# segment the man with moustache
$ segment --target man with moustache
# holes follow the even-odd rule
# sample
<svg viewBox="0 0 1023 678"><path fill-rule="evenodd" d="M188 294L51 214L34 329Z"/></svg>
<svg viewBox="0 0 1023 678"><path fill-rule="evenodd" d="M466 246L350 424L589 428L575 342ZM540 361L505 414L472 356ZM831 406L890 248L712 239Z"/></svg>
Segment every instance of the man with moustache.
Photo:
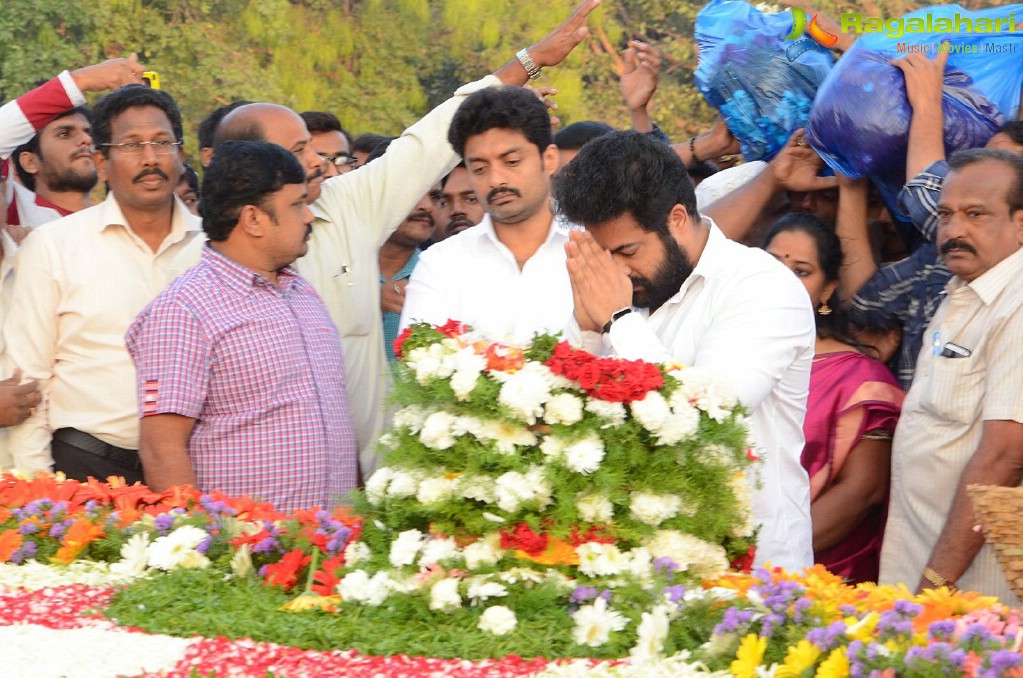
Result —
<svg viewBox="0 0 1023 678"><path fill-rule="evenodd" d="M276 145L263 142L229 142L218 146L203 181L201 211L207 240L199 264L178 278L141 312L126 334L127 347L136 366L138 403L141 416L139 453L143 461L146 483L157 492L179 484L272 502L277 509L290 511L334 504L357 485L356 447L344 386L344 367L336 330L319 296L290 264L307 251L313 216L307 204L306 173L292 154Z"/></svg>
<svg viewBox="0 0 1023 678"><path fill-rule="evenodd" d="M562 332L572 321L572 296L564 261L565 234L555 224L550 206L550 177L558 168L558 149L552 142L549 116L545 105L530 92L520 88L486 89L469 96L455 114L448 137L456 151L463 156L475 194L481 198L487 213L480 224L434 246L422 254L408 286L401 321L402 327L422 321L441 325L449 319L462 321L491 337L519 342L528 341L536 332Z"/></svg>
<svg viewBox="0 0 1023 678"><path fill-rule="evenodd" d="M554 199L562 215L587 229L571 233L566 251L576 319L586 348L592 352L661 363L673 362L718 376L750 413L751 434L763 460L754 479L753 520L759 527L756 563L796 569L813 564L808 475L799 463L804 441L802 429L815 341L813 313L807 293L796 277L766 252L729 240L711 219L698 215L692 183L681 159L669 146L636 132L611 132L586 144L572 162L554 177Z"/></svg>
<svg viewBox="0 0 1023 678"><path fill-rule="evenodd" d="M385 349L389 361L393 363L396 359L393 346L398 334L400 317L405 297L405 289L420 256L420 246L430 239L436 228L432 191L422 198L416 207L391 235L380 249L379 258L380 281L382 288L382 315Z"/></svg>
<svg viewBox="0 0 1023 678"><path fill-rule="evenodd" d="M11 182L6 183L7 221L9 225L32 228L68 215L91 205L90 192L97 182L96 169L92 159L91 126L84 93L114 89L126 84L141 82L142 69L133 54L130 58L117 58L62 74L0 108L0 158L11 158L21 184Z"/></svg>
<svg viewBox="0 0 1023 678"><path fill-rule="evenodd" d="M485 212L474 190L465 164L462 162L451 171L443 181L439 196L435 203L441 219L430 242L436 243L479 224L483 220Z"/></svg>
<svg viewBox="0 0 1023 678"><path fill-rule="evenodd" d="M229 113L217 128L217 144L230 139L271 141L292 152L307 171L310 206L315 217L308 255L300 259L295 266L322 297L339 331L347 371L347 385L352 416L360 449L360 471L364 479L374 472L377 462L377 441L386 421L385 403L392 376L385 353L381 318L378 255L381 246L427 191L459 161L445 137L453 114L471 92L501 84L518 86L539 75L542 67L558 65L587 34L586 18L601 0L581 0L566 20L533 45L478 82L465 85L394 140L384 155L363 168L323 181L323 159L313 150L311 135L301 117L286 107L263 103L244 106ZM198 260L199 248L195 246L178 265L181 271Z"/></svg>
<svg viewBox="0 0 1023 678"><path fill-rule="evenodd" d="M937 247L952 276L926 332L927 342L919 353L913 384L907 395L893 441L891 500L881 556L880 583L903 583L920 588L957 587L997 597L1008 606L1020 605L990 549L973 526L978 522L966 489L972 484L1016 487L1023 481L1023 361L1019 360L1023 329L1023 157L1009 150L985 148L961 151L951 155L937 205Z"/></svg>
<svg viewBox="0 0 1023 678"><path fill-rule="evenodd" d="M70 478L121 476L130 483L143 478L138 453L138 414L134 393L134 369L124 346L124 334L138 312L174 278L172 263L199 231L200 223L175 196L174 190L183 169L182 125L178 106L167 92L129 84L99 99L93 111L94 160L100 177L110 188L106 201L38 228L25 241L16 261L14 294L3 330L8 358L28 378L42 384L43 402L25 422L11 431L10 448L17 468L63 471Z"/></svg>

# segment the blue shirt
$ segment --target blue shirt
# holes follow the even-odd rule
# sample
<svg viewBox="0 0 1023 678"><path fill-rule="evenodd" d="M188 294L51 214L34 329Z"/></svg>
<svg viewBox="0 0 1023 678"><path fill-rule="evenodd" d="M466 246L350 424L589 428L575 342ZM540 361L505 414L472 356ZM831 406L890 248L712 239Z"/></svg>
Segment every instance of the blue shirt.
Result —
<svg viewBox="0 0 1023 678"><path fill-rule="evenodd" d="M394 351L394 343L399 333L400 320L401 314L391 311L384 311L382 317L384 336L385 352L390 363L396 362L396 357ZM389 280L380 274L379 279L381 284L392 283L410 278L419 258L420 250L416 248L406 264Z"/></svg>

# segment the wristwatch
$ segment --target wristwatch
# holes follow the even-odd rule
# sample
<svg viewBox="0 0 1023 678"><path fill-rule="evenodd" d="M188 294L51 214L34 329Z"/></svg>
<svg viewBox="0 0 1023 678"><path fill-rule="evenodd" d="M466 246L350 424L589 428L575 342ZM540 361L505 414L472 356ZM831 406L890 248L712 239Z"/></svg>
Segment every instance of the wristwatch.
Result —
<svg viewBox="0 0 1023 678"><path fill-rule="evenodd" d="M628 306L612 313L611 317L602 329L602 334L607 334L610 330L613 324L622 317L631 313L635 310L632 306Z"/></svg>
<svg viewBox="0 0 1023 678"><path fill-rule="evenodd" d="M529 54L526 48L523 48L516 53L516 56L526 72L528 80L535 80L541 76L542 70L536 64Z"/></svg>

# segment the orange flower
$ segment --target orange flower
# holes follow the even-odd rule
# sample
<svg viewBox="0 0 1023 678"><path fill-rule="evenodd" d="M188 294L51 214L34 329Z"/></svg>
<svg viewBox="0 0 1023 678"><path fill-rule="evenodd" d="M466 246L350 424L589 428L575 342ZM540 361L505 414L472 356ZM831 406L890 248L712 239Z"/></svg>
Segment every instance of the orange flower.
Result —
<svg viewBox="0 0 1023 678"><path fill-rule="evenodd" d="M7 562L15 551L22 546L23 539L22 535L16 530L6 530L0 534L0 563Z"/></svg>
<svg viewBox="0 0 1023 678"><path fill-rule="evenodd" d="M278 562L267 566L264 577L264 586L280 586L286 590L292 589L298 582L299 571L312 560L310 556L305 556L303 551L297 549L289 552Z"/></svg>
<svg viewBox="0 0 1023 678"><path fill-rule="evenodd" d="M578 555L574 547L569 543L549 535L547 536L547 548L535 555L531 555L524 551L516 550L515 554L517 558L529 560L542 565L552 566L563 565L579 565Z"/></svg>
<svg viewBox="0 0 1023 678"><path fill-rule="evenodd" d="M62 541L62 545L51 560L58 563L68 564L74 560L88 547L90 543L104 535L104 529L84 518L80 518L75 520L66 533Z"/></svg>

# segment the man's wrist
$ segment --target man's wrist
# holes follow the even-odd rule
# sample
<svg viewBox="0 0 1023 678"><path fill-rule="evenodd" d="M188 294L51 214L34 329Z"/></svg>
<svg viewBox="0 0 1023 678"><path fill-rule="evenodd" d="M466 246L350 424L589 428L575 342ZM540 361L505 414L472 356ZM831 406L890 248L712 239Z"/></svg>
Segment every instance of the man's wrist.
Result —
<svg viewBox="0 0 1023 678"><path fill-rule="evenodd" d="M933 567L927 566L923 572L923 578L935 587L938 588L945 587L949 589L949 591L954 592L959 590L955 582L947 579L936 571Z"/></svg>
<svg viewBox="0 0 1023 678"><path fill-rule="evenodd" d="M601 334L607 334L610 330L613 324L623 317L633 312L635 310L631 305L619 309L611 314L608 320L601 329Z"/></svg>

